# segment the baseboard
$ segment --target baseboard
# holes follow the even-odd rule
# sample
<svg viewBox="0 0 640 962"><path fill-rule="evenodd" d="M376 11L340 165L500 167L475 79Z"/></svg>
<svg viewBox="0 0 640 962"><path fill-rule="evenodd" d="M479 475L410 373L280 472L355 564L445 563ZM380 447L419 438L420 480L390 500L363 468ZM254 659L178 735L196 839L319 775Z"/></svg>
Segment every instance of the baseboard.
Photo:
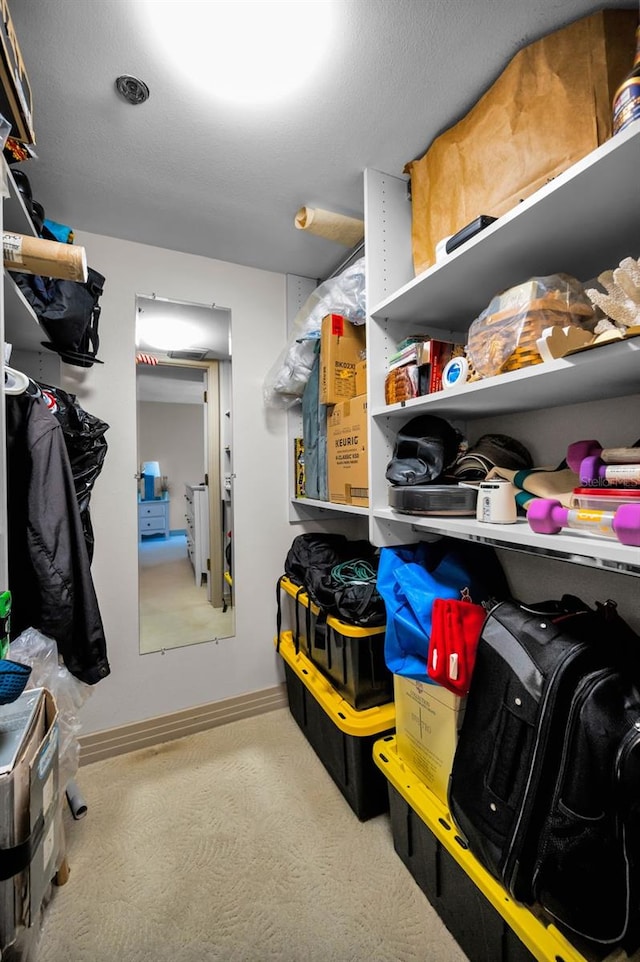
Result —
<svg viewBox="0 0 640 962"><path fill-rule="evenodd" d="M79 762L81 766L100 760L154 745L244 718L255 716L287 706L288 702L285 684L275 687L195 707L181 711L85 735L79 738L80 749Z"/></svg>

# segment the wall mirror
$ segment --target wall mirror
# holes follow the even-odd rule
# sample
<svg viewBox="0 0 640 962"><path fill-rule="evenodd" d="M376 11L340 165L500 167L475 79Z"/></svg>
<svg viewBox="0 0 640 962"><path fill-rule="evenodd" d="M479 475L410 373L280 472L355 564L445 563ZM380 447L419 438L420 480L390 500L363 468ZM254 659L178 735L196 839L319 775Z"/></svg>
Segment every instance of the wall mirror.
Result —
<svg viewBox="0 0 640 962"><path fill-rule="evenodd" d="M139 599L139 651L143 654L231 637L235 634L233 550L233 499L231 381L231 312L225 308L187 303L142 294L136 297L137 484Z"/></svg>

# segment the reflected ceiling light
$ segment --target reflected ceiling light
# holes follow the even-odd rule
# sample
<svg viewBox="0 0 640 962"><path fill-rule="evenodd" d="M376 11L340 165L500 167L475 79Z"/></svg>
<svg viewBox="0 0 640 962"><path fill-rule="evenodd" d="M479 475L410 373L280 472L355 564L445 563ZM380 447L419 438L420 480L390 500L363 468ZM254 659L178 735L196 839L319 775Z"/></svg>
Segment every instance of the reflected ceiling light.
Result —
<svg viewBox="0 0 640 962"><path fill-rule="evenodd" d="M175 317L153 317L145 318L139 314L136 321L136 341L137 347L145 347L161 351L167 351L184 349L192 346L201 340L201 335L196 325L181 321L176 321Z"/></svg>
<svg viewBox="0 0 640 962"><path fill-rule="evenodd" d="M139 0L140 13L144 18L144 28L161 54L165 64L182 73L202 90L236 103L257 104L277 101L300 89L326 58L334 26L335 0Z"/></svg>

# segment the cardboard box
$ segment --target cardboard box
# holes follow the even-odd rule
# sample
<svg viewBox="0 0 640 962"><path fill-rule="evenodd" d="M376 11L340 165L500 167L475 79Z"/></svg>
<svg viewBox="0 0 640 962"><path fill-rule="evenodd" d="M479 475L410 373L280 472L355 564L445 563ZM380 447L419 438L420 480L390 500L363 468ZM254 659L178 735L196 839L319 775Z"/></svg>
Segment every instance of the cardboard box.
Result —
<svg viewBox="0 0 640 962"><path fill-rule="evenodd" d="M322 319L320 346L320 403L328 405L336 404L356 396L355 375L357 363L362 360L366 349L366 337L364 325L354 325L340 314L329 314Z"/></svg>
<svg viewBox="0 0 640 962"><path fill-rule="evenodd" d="M368 446L367 423L367 396L363 395L335 405L328 416L327 425L327 448L329 499L333 503L356 505L367 507L369 503L367 451Z"/></svg>
<svg viewBox="0 0 640 962"><path fill-rule="evenodd" d="M452 693L439 685L394 675L394 698L396 710L396 740L398 753L401 758L424 784L446 805L448 783L463 716L466 699Z"/></svg>
<svg viewBox="0 0 640 962"><path fill-rule="evenodd" d="M367 364L366 360L361 360L356 363L355 376L355 396L367 395Z"/></svg>
<svg viewBox="0 0 640 962"><path fill-rule="evenodd" d="M518 51L495 82L461 120L434 140L424 156L405 165L411 178L413 258L416 275L436 262L436 245L483 214L499 217L610 138L612 134L612 103L614 94L633 65L638 10L600 10L538 40Z"/></svg>
<svg viewBox="0 0 640 962"><path fill-rule="evenodd" d="M0 27L0 112L11 124L11 136L20 141L27 143L36 143L32 115L32 95L25 67L9 11L7 0L1 0L2 20Z"/></svg>
<svg viewBox="0 0 640 962"><path fill-rule="evenodd" d="M16 928L37 923L43 899L57 868L56 861L60 855L62 826L59 814L58 763L58 718L55 702L50 692L43 688L27 689L15 702L0 706L0 953L15 939ZM16 854L15 847L30 840L31 855L29 860L29 846Z"/></svg>

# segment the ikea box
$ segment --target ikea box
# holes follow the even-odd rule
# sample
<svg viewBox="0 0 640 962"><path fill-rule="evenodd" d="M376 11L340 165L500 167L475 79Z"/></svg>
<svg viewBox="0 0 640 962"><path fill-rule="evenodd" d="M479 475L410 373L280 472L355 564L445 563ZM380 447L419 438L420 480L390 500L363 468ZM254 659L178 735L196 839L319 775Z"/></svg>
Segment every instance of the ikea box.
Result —
<svg viewBox="0 0 640 962"><path fill-rule="evenodd" d="M61 821L57 818L59 801L58 778L58 716L54 698L46 688L27 689L12 703L0 707L0 952L14 940L16 927L28 927L37 922L43 899L57 868L56 862L61 844Z"/></svg>
<svg viewBox="0 0 640 962"><path fill-rule="evenodd" d="M439 685L413 679L394 674L394 697L396 708L396 739L398 755L424 784L446 805L448 783L463 717L466 699L451 692Z"/></svg>
<svg viewBox="0 0 640 962"><path fill-rule="evenodd" d="M368 438L367 429L367 396L363 395L335 405L327 419L327 449L329 501L334 503L355 505L367 507L369 502L367 451Z"/></svg>
<svg viewBox="0 0 640 962"><path fill-rule="evenodd" d="M364 326L353 325L348 319L338 314L329 314L323 318L321 327L320 350L320 376L319 403L329 405L336 404L356 396L355 376L357 363L363 358L366 346Z"/></svg>
<svg viewBox="0 0 640 962"><path fill-rule="evenodd" d="M367 395L367 364L366 360L361 360L356 363L355 376L355 396Z"/></svg>

